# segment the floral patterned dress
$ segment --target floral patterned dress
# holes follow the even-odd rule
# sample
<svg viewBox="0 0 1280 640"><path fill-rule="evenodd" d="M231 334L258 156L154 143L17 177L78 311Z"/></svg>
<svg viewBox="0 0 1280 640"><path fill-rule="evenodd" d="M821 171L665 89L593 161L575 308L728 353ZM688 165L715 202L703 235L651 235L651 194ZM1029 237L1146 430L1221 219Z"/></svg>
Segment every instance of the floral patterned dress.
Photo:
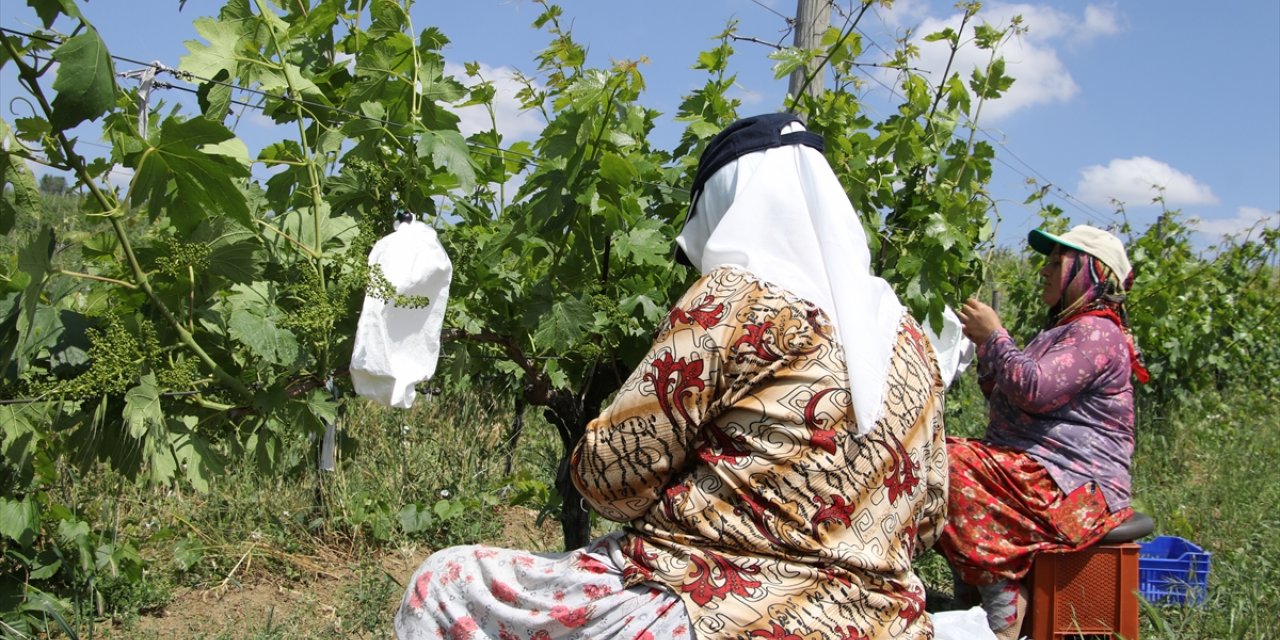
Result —
<svg viewBox="0 0 1280 640"><path fill-rule="evenodd" d="M1122 329L1110 318L1082 314L1040 334L1022 352L1005 331L997 331L978 350L980 384L989 401L989 426L983 440L947 439L951 463L948 520L939 548L966 583L982 585L1023 578L1029 570L1035 553L1050 550L1075 550L1089 546L1131 516L1129 467L1134 445L1134 421L1130 350Z"/></svg>

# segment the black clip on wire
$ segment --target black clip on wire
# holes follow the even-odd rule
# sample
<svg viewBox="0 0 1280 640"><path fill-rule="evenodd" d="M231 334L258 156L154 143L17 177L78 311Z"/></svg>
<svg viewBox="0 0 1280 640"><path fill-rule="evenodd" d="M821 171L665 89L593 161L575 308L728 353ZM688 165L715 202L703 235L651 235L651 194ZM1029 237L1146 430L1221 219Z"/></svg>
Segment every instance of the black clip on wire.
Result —
<svg viewBox="0 0 1280 640"><path fill-rule="evenodd" d="M415 220L416 216L411 212L402 210L396 214L396 219L397 223L403 223L407 224Z"/></svg>

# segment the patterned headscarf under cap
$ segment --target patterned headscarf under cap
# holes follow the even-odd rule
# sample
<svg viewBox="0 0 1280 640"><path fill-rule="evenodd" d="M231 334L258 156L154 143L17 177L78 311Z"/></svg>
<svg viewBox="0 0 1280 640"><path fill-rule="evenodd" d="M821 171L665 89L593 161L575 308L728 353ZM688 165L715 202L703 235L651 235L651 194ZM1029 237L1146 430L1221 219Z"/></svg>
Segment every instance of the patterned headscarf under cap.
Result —
<svg viewBox="0 0 1280 640"><path fill-rule="evenodd" d="M1149 373L1130 326L1126 304L1126 293L1132 286L1134 272L1118 240L1108 244L1119 246L1119 250L1099 251L1109 259L1104 259L1040 230L1034 230L1029 235L1029 241L1038 252L1050 253L1056 248L1062 252L1062 266L1058 288L1061 293L1059 301L1048 310L1045 327L1061 326L1080 316L1091 315L1109 319L1119 327L1124 335L1129 352L1132 373L1141 384L1149 382ZM1116 264L1127 272L1123 280L1110 264ZM1084 224L1061 237L1069 240ZM1094 249L1094 244L1077 243ZM1098 234L1111 235L1098 229Z"/></svg>

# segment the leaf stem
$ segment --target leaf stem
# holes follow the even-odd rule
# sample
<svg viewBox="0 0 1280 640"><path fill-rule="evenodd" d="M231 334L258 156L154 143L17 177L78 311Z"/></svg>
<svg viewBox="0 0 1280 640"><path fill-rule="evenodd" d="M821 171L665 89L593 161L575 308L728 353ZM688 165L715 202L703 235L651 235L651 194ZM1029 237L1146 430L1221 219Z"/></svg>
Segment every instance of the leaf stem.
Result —
<svg viewBox="0 0 1280 640"><path fill-rule="evenodd" d="M132 290L137 290L138 286L132 283L125 281L102 276L73 271L58 269L55 273L66 276L96 281L113 284Z"/></svg>
<svg viewBox="0 0 1280 640"><path fill-rule="evenodd" d="M188 264L188 275L190 284L188 306L188 330L194 332L194 322L195 296L196 282L194 274L194 267Z"/></svg>
<svg viewBox="0 0 1280 640"><path fill-rule="evenodd" d="M606 131L614 101L621 88L620 84L612 88L601 115L601 123L592 141L590 148L591 156L582 164L592 164L598 159L600 151L600 143ZM566 242L556 246L552 261L552 267L547 270L548 279L552 276L565 254L565 250L570 243ZM582 169L581 163L565 181L566 187L564 191L570 193L576 192L575 183ZM575 199L573 210L566 224L566 229L572 229L584 206ZM594 240L591 236L589 228L585 232L594 252ZM624 77L619 73L618 78Z"/></svg>
<svg viewBox="0 0 1280 640"><path fill-rule="evenodd" d="M308 117L320 127L320 119L304 109L301 100L302 96L295 86L288 71L288 62L280 45L276 30L268 25L266 30L270 36L273 46L288 87L290 102L293 106L296 116L301 148L306 162L309 181L308 189L312 205L313 232L315 245L312 251L305 252L311 259L317 278L319 288L322 293L328 292L323 256L324 252L321 219L322 206L324 199L321 190L321 181L315 156L310 146L303 118ZM328 354L328 339L326 335L317 346L317 360L322 371L329 369ZM270 10L259 0L258 8L264 15ZM302 245L295 240L295 244Z"/></svg>
<svg viewBox="0 0 1280 640"><path fill-rule="evenodd" d="M315 253L312 249L275 226L260 219L256 219L255 222L264 227L274 232L294 245L310 257L314 259L319 260L321 256Z"/></svg>
<svg viewBox="0 0 1280 640"><path fill-rule="evenodd" d="M194 400L197 405L203 408L223 412L229 411L237 407L230 405L219 403L199 397L194 398Z"/></svg>

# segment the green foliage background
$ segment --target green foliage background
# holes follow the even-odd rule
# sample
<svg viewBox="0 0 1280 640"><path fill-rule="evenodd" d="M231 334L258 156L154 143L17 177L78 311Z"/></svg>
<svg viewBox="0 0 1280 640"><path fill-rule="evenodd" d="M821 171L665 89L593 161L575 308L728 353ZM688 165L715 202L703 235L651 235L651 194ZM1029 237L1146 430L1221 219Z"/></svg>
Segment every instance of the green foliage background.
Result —
<svg viewBox="0 0 1280 640"><path fill-rule="evenodd" d="M537 406L565 450L635 362L672 297L693 275L669 260L693 168L705 141L741 114L729 96L733 24L692 64L707 75L674 115L685 127L675 150L656 149L649 141L659 113L642 105L645 84L638 60L593 68L555 5L545 4L534 24L549 40L519 98L547 122L534 142L508 142L496 128L463 137L452 109L471 104L493 109L494 87L472 63L461 79L444 74L445 33L411 24L408 0L314 0L306 3L229 0L216 15L195 20L199 35L177 69L159 70L198 88L200 113L145 108L136 88L118 85L109 48L70 0L29 0L44 27L34 34L3 34L0 64L15 67L36 113L0 123L4 195L0 206L0 451L0 616L14 628L31 630L109 611L107 595L120 585L143 585L147 564L129 538L74 498L75 479L102 473L145 490L205 493L248 468L269 477L307 477L323 429L355 412L345 374L358 307L371 278L365 256L399 211L413 211L438 229L455 266L439 385L450 391L499 388L519 404ZM978 292L1000 292L1006 322L1022 337L1039 327L1034 263L991 246L994 207L986 189L995 149L974 135L983 105L1012 86L998 49L1023 26L977 24L978 3L966 4L964 26L928 38L989 53L985 67L947 72L936 84L912 70L909 45L895 54L903 103L886 120L872 121L854 93L866 4L845 27L828 31L819 50L782 50L775 57L778 78L820 56L834 88L787 105L817 131L872 240L875 264L918 317L936 323L943 308ZM1155 382L1144 391L1153 410L1240 384L1274 386L1280 370L1276 323L1276 231L1264 229L1198 257L1176 211L1156 226L1128 233L1139 274L1131 309ZM501 496L450 500L370 492L339 503L347 530L333 530L334 506L319 498L316 531L386 541L395 535L424 536ZM591 523L553 461L503 487L561 517L567 545L580 544ZM295 132L253 156L226 124L231 99L246 99ZM67 132L86 120L101 124L110 152L92 159ZM27 161L69 172L74 184L36 183ZM204 543L175 541L180 564L198 565ZM1045 225L1066 226L1061 211L1044 206ZM128 184L116 187L106 176L120 168L132 172ZM271 170L269 179L254 178L254 166Z"/></svg>

